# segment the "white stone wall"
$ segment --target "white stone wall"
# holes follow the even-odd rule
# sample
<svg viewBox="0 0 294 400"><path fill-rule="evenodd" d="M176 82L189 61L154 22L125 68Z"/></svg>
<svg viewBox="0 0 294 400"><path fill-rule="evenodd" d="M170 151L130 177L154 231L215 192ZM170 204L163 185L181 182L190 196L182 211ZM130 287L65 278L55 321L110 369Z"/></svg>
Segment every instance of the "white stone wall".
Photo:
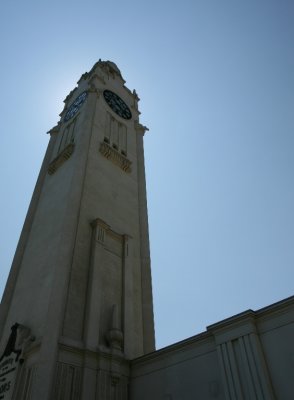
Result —
<svg viewBox="0 0 294 400"><path fill-rule="evenodd" d="M143 136L147 129L139 123L138 95L127 88L118 68L113 63L98 61L90 72L83 75L75 88L66 98L60 121L50 132L51 139L29 210L0 308L0 351L4 349L12 325L17 322L31 329L36 341L27 349L18 388L15 392L17 400L82 399L86 400L95 399L98 382L111 382L111 386L102 390L99 399L126 395L128 368L123 367L127 359L134 358L154 349L154 331L147 214L143 143ZM106 101L104 90L110 91L123 104L126 115Z"/></svg>
<svg viewBox="0 0 294 400"><path fill-rule="evenodd" d="M206 400L214 399L235 400L292 400L294 395L294 346L293 342L294 334L294 297L283 301L255 312L250 310L221 322L208 327L206 332L153 353L135 360L131 363L130 400L183 400L197 399Z"/></svg>

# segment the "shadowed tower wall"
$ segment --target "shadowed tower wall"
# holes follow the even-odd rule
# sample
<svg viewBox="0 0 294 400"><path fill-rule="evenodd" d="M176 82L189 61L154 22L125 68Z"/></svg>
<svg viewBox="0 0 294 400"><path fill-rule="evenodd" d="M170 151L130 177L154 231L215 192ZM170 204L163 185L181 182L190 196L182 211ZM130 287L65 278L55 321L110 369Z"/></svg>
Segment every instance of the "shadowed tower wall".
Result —
<svg viewBox="0 0 294 400"><path fill-rule="evenodd" d="M51 137L29 209L3 297L0 310L1 350L5 347L12 325L17 322L31 332L31 340L22 343L24 363L20 369L14 396L18 399L83 399L126 398L129 367L127 360L135 358L155 349L146 197L143 138L146 128L139 123L138 95L125 87L120 71L114 63L98 61L90 72L83 75L75 88L65 100L65 105L59 124L50 131Z"/></svg>

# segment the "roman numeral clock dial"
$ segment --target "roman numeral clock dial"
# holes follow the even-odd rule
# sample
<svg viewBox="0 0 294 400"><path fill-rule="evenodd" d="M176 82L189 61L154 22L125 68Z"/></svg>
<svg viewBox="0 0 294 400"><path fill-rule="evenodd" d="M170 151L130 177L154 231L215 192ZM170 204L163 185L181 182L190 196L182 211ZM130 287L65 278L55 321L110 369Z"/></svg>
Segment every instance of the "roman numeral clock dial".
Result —
<svg viewBox="0 0 294 400"><path fill-rule="evenodd" d="M118 115L124 119L130 120L133 117L129 108L126 104L118 95L113 92L109 90L104 90L103 95L105 100L111 109Z"/></svg>
<svg viewBox="0 0 294 400"><path fill-rule="evenodd" d="M66 122L74 116L78 111L86 99L87 97L87 92L84 92L80 94L74 102L69 108L65 115L64 120L64 122Z"/></svg>

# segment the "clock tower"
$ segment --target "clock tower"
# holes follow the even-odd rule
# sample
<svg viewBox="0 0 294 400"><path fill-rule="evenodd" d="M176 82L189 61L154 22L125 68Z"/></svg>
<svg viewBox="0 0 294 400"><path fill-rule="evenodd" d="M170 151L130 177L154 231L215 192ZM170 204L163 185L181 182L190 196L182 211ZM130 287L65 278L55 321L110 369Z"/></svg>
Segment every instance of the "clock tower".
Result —
<svg viewBox="0 0 294 400"><path fill-rule="evenodd" d="M15 365L14 377L3 375L6 380L1 399L34 400L62 400L127 399L127 392L130 360L154 350L154 330L144 161L143 136L147 128L139 123L138 95L127 88L118 67L112 62L99 60L90 71L82 75L76 88L67 96L59 123L50 132L50 140L20 238L0 308L1 368L11 356Z"/></svg>

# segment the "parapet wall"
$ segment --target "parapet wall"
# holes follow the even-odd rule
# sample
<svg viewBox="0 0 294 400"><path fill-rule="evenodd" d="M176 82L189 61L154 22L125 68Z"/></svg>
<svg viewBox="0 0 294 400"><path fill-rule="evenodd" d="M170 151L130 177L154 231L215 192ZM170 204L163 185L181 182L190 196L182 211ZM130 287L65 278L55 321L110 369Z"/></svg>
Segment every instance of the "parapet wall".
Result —
<svg viewBox="0 0 294 400"><path fill-rule="evenodd" d="M183 341L132 361L131 365L130 400L156 400L195 399L208 400L212 399L227 400L269 400L273 399L286 400L293 400L294 382L293 378L294 368L294 297L291 297L255 312L251 310L247 311L208 327L207 331Z"/></svg>

